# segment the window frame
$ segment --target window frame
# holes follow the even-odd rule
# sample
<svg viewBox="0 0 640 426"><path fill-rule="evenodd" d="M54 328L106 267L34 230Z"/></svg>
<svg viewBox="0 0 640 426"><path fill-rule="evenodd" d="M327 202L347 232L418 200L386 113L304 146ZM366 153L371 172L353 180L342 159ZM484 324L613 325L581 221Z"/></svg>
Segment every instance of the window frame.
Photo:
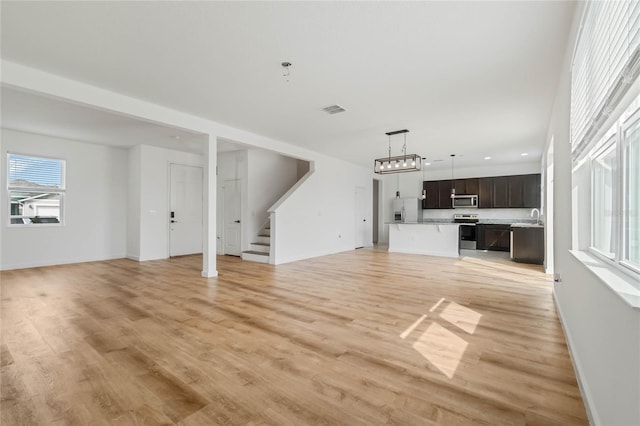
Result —
<svg viewBox="0 0 640 426"><path fill-rule="evenodd" d="M39 228L46 227L58 227L65 226L65 220L66 214L65 210L66 182L66 160L61 158L23 153L10 151L6 151L6 171L5 176L7 180L7 184L6 188L7 194L7 204L6 208L8 213L6 226L13 228L30 228L35 227ZM12 185L9 178L10 168L10 159L11 155L29 157L37 159L50 160L61 162L61 188L37 187ZM13 192L44 193L49 193L58 194L59 198L59 218L57 223L11 223L12 218L16 215L11 215L11 195Z"/></svg>
<svg viewBox="0 0 640 426"><path fill-rule="evenodd" d="M590 234L589 251L599 257L608 261L617 261L619 240L618 229L618 216L620 211L618 207L619 197L617 190L620 173L619 169L618 140L618 132L617 131L611 136L609 131L597 145L590 157L590 194L591 198L590 207L590 218L591 222L590 229ZM610 256L596 247L594 241L596 233L596 217L595 213L596 207L596 180L594 163L602 156L613 150L615 154L616 164L618 171L614 176L614 185L612 209L613 232L616 239L613 249L613 256Z"/></svg>
<svg viewBox="0 0 640 426"><path fill-rule="evenodd" d="M625 231L628 201L625 196L627 194L626 179L628 171L626 165L626 132L635 125L640 125L640 102L634 102L620 114L614 123L600 140L591 150L588 155L589 161L590 185L590 221L590 240L587 252L611 267L640 282L640 268L626 260L626 246L629 236ZM614 149L617 169L617 175L614 179L613 228L615 233L614 256L610 257L595 247L593 243L595 232L595 186L594 161L603 154L607 153L610 149ZM635 100L640 101L640 94ZM639 285L635 286L640 289Z"/></svg>
<svg viewBox="0 0 640 426"><path fill-rule="evenodd" d="M628 177L629 171L627 165L628 157L627 149L629 143L626 136L629 130L635 126L640 126L640 107L629 116L621 119L619 143L619 160L622 167L620 175L619 189L621 193L620 226L620 231L621 241L619 241L619 264L636 274L640 275L640 265L636 265L628 261L628 242L630 238L629 232L627 232L628 224L629 198L625 195L629 194L628 181Z"/></svg>

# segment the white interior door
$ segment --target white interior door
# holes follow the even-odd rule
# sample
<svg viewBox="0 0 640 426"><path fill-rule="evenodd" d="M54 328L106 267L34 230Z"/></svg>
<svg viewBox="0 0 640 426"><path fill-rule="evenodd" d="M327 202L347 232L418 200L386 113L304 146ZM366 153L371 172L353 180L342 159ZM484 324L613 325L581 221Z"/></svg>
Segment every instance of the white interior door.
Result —
<svg viewBox="0 0 640 426"><path fill-rule="evenodd" d="M224 253L230 255L240 256L241 252L241 180L225 180L223 188L224 192Z"/></svg>
<svg viewBox="0 0 640 426"><path fill-rule="evenodd" d="M355 194L355 248L364 247L365 243L365 239L367 232L367 223L365 203L365 188L360 187L356 187Z"/></svg>
<svg viewBox="0 0 640 426"><path fill-rule="evenodd" d="M175 256L202 253L203 203L203 169L199 167L171 164L170 171L170 256Z"/></svg>

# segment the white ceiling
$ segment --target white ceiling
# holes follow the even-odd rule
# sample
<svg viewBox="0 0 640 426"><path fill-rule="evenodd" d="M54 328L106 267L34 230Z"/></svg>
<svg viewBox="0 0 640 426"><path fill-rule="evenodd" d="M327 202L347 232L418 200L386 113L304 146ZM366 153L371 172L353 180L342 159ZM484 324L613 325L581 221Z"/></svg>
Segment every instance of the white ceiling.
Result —
<svg viewBox="0 0 640 426"><path fill-rule="evenodd" d="M156 103L368 166L374 158L387 155L387 131L408 128L407 149L432 159L446 159L452 153L458 154L457 166L487 165L483 157L492 156L495 163L529 162L540 158L575 3L556 1L474 2L1 2L2 58ZM348 109L344 114L328 115L321 108L337 103ZM293 62L288 83L283 76L282 61ZM392 138L393 154L400 153L401 137ZM25 122L33 108L22 108ZM114 118L112 125L126 124ZM89 126L80 130L89 136Z"/></svg>

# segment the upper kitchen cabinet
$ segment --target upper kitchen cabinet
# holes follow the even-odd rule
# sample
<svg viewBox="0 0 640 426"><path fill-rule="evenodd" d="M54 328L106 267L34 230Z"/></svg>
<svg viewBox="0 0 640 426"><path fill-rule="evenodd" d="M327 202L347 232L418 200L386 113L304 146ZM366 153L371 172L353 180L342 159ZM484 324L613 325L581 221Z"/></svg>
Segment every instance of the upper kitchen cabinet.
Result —
<svg viewBox="0 0 640 426"><path fill-rule="evenodd" d="M480 178L478 181L478 208L493 208L493 178Z"/></svg>
<svg viewBox="0 0 640 426"><path fill-rule="evenodd" d="M517 208L539 208L541 203L541 174L531 174L529 175L522 175L510 176L509 189L509 201L510 207Z"/></svg>
<svg viewBox="0 0 640 426"><path fill-rule="evenodd" d="M524 175L518 175L514 176L509 176L509 185L508 189L509 193L509 203L510 207L520 208L524 207Z"/></svg>
<svg viewBox="0 0 640 426"><path fill-rule="evenodd" d="M453 182L457 195L478 195L478 208L539 208L541 203L541 174L535 174L525 175L504 176L462 179L458 179ZM423 188L427 190L427 199L423 201L423 209L451 209L452 205L450 195L452 180L441 180L439 181L423 181Z"/></svg>
<svg viewBox="0 0 640 426"><path fill-rule="evenodd" d="M423 181L423 189L426 190L426 199L423 200L423 209L452 209L452 204L450 196L451 186L451 180L444 180L440 181Z"/></svg>
<svg viewBox="0 0 640 426"><path fill-rule="evenodd" d="M492 207L495 208L506 208L511 207L509 199L510 181L510 176L501 176L499 177L487 178L492 180L492 198L493 202Z"/></svg>
<svg viewBox="0 0 640 426"><path fill-rule="evenodd" d="M423 200L423 209L435 209L439 208L439 188L438 181L423 181L423 189L426 190L426 199Z"/></svg>
<svg viewBox="0 0 640 426"><path fill-rule="evenodd" d="M528 208L541 208L541 174L531 174L529 175L524 175L523 200L523 207Z"/></svg>
<svg viewBox="0 0 640 426"><path fill-rule="evenodd" d="M451 195L452 181L450 180L442 180L438 181L439 204L438 208L445 209L451 209L452 207Z"/></svg>
<svg viewBox="0 0 640 426"><path fill-rule="evenodd" d="M456 195L478 195L478 191L479 179L477 178L471 178L467 179L459 179L455 180Z"/></svg>

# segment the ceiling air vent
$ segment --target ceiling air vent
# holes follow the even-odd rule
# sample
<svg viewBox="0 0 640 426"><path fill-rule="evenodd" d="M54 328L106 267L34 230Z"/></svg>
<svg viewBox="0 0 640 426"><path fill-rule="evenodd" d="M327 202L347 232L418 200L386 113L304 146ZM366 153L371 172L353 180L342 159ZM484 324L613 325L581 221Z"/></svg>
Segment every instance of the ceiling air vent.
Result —
<svg viewBox="0 0 640 426"><path fill-rule="evenodd" d="M334 114L341 113L346 111L346 109L336 104L337 105L333 105L323 108L323 111L327 112L327 113L332 115Z"/></svg>

